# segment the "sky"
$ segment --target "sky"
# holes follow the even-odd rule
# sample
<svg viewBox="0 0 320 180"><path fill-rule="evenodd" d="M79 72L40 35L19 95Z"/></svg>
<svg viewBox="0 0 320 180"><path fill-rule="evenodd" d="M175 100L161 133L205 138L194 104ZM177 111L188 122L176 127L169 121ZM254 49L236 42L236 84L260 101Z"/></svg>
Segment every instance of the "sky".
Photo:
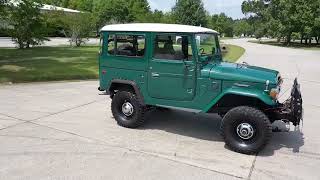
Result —
<svg viewBox="0 0 320 180"><path fill-rule="evenodd" d="M222 12L223 12L227 15L235 19L241 18L245 16L241 13L241 5L243 1L244 0L202 0L204 4L205 9L211 14L218 14ZM174 5L176 0L148 0L151 8L153 10L158 9L166 12L171 10L171 9Z"/></svg>

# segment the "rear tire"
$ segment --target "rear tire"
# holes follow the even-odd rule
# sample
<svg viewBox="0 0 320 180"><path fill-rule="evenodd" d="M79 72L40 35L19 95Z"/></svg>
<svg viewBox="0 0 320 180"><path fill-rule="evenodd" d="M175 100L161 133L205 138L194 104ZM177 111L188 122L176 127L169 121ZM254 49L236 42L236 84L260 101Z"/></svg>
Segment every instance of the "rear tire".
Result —
<svg viewBox="0 0 320 180"><path fill-rule="evenodd" d="M251 107L241 106L232 109L225 115L222 121L222 134L226 144L231 150L241 153L248 154L253 154L258 152L267 144L271 137L272 129L270 122L267 116L261 111Z"/></svg>
<svg viewBox="0 0 320 180"><path fill-rule="evenodd" d="M111 107L112 113L115 119L119 125L128 128L136 128L142 125L145 121L145 116L146 106L142 105L141 101L136 95L131 92L122 91L118 91L114 96L112 100Z"/></svg>

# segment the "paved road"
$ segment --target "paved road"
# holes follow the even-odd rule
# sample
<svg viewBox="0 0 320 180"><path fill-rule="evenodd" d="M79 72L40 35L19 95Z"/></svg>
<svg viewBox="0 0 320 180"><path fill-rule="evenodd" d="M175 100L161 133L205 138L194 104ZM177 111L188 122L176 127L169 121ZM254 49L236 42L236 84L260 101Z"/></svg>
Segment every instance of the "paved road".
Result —
<svg viewBox="0 0 320 180"><path fill-rule="evenodd" d="M265 177L281 179L320 179L320 173L318 169L320 162L320 136L318 130L320 127L320 123L319 119L320 115L320 96L318 95L320 92L320 51L304 50L278 47L267 45L261 45L247 42L243 39L226 41L226 42L242 46L246 49L246 52L239 61L244 61L250 64L266 67L279 70L284 78L285 83L283 89L284 93L281 99L283 100L287 98L290 92L289 90L293 83L293 79L297 77L300 83L304 101L304 122L302 134L294 131L287 133L280 133L274 134L271 144L267 148L267 150L258 155L254 164L252 175L252 179L256 179L261 177ZM268 153L268 149L276 149L271 157L264 155Z"/></svg>
<svg viewBox="0 0 320 180"><path fill-rule="evenodd" d="M285 86L289 86L294 76L299 76L305 101L305 121L302 133L292 130L286 133L274 133L271 141L264 151L255 156L242 155L226 149L219 133L220 118L214 115L199 115L178 111L169 111L165 113L155 111L147 113L148 121L144 127L135 130L122 128L115 123L110 111L110 99L96 90L98 83L94 81L47 83L21 84L4 86L0 86L0 179L102 179L273 179L320 179L320 138L318 131L320 124L318 118L320 114L319 97L316 93L320 91L320 52L298 50L247 43L243 40L231 40L225 42L241 45L247 49L246 53L241 60L256 65L261 65L281 70L286 80Z"/></svg>
<svg viewBox="0 0 320 180"><path fill-rule="evenodd" d="M50 41L44 41L44 44L40 45L43 46L54 46L69 45L69 39L67 38L50 38L49 37ZM0 48L3 47L16 47L17 45L12 41L10 37L0 37ZM87 42L85 43L88 45L98 45L99 43L99 39L95 38L89 38Z"/></svg>

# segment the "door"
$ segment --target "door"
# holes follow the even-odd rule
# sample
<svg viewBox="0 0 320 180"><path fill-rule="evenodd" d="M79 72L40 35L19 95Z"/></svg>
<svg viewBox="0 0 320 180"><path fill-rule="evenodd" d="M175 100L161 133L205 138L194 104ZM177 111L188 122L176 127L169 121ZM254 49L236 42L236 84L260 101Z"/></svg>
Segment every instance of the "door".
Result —
<svg viewBox="0 0 320 180"><path fill-rule="evenodd" d="M195 94L195 90L196 70L195 60L192 51L192 43L191 36L186 35L170 34L157 34L153 36L153 44L152 57L149 62L148 81L148 92L150 96L154 98L163 99L183 101L189 101L193 99Z"/></svg>

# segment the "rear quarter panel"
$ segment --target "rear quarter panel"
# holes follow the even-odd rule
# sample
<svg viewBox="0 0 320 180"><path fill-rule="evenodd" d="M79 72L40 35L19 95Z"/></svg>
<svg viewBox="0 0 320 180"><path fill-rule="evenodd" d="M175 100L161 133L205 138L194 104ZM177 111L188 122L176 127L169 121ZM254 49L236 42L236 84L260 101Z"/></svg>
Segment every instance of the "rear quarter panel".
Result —
<svg viewBox="0 0 320 180"><path fill-rule="evenodd" d="M148 56L149 58L148 49L148 45L149 33L129 32L102 32L103 38L102 51L99 60L99 72L100 88L103 90L107 90L110 84L113 79L118 79L131 80L135 82L139 87L141 91L145 92L145 85L147 73L146 73L148 62ZM144 35L146 39L145 50L145 55L142 57L137 57L117 56L108 54L108 37L112 34L121 34L140 35Z"/></svg>

